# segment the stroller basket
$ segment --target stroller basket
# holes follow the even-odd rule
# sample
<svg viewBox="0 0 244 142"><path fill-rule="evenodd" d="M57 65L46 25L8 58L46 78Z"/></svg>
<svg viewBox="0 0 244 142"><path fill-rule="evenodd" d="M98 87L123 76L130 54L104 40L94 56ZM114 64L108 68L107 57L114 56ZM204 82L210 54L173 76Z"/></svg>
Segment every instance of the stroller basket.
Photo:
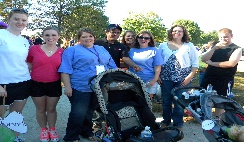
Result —
<svg viewBox="0 0 244 142"><path fill-rule="evenodd" d="M185 100L180 97L174 96L174 99L184 108L190 111L193 115L192 115L198 123L202 124L203 132L203 133L207 139L211 142L236 142L228 136L228 131L227 133L226 129L233 125L239 125L244 126L244 109L235 101L231 99L224 96L217 95L217 93L215 90L208 92L204 89L197 87L191 86L193 87L184 87L174 88L171 93L174 95L176 90L177 91L183 89L197 89L201 92L199 98L195 97L195 100L193 100L189 103L184 101ZM224 113L217 117L214 116L212 110L213 108L218 109L224 109L225 111Z"/></svg>

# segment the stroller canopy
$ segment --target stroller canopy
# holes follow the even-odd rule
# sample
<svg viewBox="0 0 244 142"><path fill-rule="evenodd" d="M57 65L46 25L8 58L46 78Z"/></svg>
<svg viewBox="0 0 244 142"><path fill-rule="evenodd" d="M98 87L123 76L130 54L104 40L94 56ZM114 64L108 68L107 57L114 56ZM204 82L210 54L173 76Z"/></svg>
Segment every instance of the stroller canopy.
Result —
<svg viewBox="0 0 244 142"><path fill-rule="evenodd" d="M96 93L101 110L104 114L108 114L107 106L109 98L107 91L120 90L127 90L135 92L135 94L145 98L146 102L150 109L152 109L152 103L149 96L149 93L145 90L146 86L142 79L135 74L127 70L116 68L118 69L110 69L101 73L95 77L94 85L91 86L92 90Z"/></svg>

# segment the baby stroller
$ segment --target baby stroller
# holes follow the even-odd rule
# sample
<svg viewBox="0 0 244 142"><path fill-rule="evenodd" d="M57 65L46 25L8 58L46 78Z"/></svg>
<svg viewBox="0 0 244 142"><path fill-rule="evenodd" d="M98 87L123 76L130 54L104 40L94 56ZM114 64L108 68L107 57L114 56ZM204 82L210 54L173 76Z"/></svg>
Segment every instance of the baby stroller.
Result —
<svg viewBox="0 0 244 142"><path fill-rule="evenodd" d="M235 142L235 140L231 139L226 131L226 128L230 128L233 124L238 125L244 126L244 109L235 101L227 97L217 95L217 92L214 90L210 91L206 91L206 90L200 87L180 87L178 88L174 88L171 93L173 94L175 100L183 107L187 110L191 112L192 115L198 123L202 124L203 132L203 133L207 139L211 142ZM186 97L184 93L181 98L178 98L175 94L176 90L177 91L181 89L187 89L192 90L187 93L189 96ZM219 117L214 117L212 110L214 108L224 109L226 111Z"/></svg>
<svg viewBox="0 0 244 142"><path fill-rule="evenodd" d="M96 131L95 135L103 141L110 142L142 142L146 141L157 142L173 142L178 141L183 138L183 132L174 127L170 127L161 129L155 121L156 119L154 115L151 110L152 108L152 103L148 93L145 91L146 86L144 82L136 75L128 70L118 69L111 69L101 73L90 80L92 90L96 93L98 100L100 108L104 116L104 120L102 128ZM140 133L147 126L149 126L152 133L152 139L145 139L140 137Z"/></svg>

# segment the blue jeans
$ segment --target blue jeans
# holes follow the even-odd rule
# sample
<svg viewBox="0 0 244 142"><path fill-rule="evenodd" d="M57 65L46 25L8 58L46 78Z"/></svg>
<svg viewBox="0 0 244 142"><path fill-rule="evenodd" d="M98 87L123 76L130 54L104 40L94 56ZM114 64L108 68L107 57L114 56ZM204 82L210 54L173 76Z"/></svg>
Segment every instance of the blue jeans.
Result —
<svg viewBox="0 0 244 142"><path fill-rule="evenodd" d="M205 72L199 72L199 85L200 85L205 74Z"/></svg>
<svg viewBox="0 0 244 142"><path fill-rule="evenodd" d="M167 125L169 125L171 122L171 118L173 121L173 126L175 126L182 127L184 122L183 120L184 110L177 102L174 98L173 100L173 95L171 94L171 90L176 87L180 87L181 82L174 82L166 80L163 80L162 83L161 89L162 95L162 99L163 117L163 123ZM182 94L182 92L187 91L184 89L182 89L178 91L174 94L180 98L181 98ZM172 107L172 103L174 104L174 108Z"/></svg>
<svg viewBox="0 0 244 142"><path fill-rule="evenodd" d="M71 141L80 140L79 136L80 134L83 136L88 137L93 135L93 131L92 126L93 126L92 119L93 113L97 104L97 99L94 93L90 92L83 92L75 90L74 89L71 97L68 97L71 104L71 112L70 110L68 121L66 130L66 134L63 139L63 140L67 141Z"/></svg>

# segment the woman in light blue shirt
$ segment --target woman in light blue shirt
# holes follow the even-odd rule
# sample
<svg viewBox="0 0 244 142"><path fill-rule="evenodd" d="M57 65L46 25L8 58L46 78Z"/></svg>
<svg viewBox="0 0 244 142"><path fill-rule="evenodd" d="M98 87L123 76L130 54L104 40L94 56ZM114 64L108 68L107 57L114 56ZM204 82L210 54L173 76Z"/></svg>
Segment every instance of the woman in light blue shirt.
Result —
<svg viewBox="0 0 244 142"><path fill-rule="evenodd" d="M139 71L138 72L134 71L134 69L130 67L129 70L137 75L146 83L147 83L147 88L146 88L151 97L155 94L157 90L158 84L157 82L160 74L161 68L161 66L163 62L162 58L155 45L154 39L152 35L149 31L142 31L136 36L136 40L135 45L129 52L129 56L134 63L138 65L143 69Z"/></svg>

